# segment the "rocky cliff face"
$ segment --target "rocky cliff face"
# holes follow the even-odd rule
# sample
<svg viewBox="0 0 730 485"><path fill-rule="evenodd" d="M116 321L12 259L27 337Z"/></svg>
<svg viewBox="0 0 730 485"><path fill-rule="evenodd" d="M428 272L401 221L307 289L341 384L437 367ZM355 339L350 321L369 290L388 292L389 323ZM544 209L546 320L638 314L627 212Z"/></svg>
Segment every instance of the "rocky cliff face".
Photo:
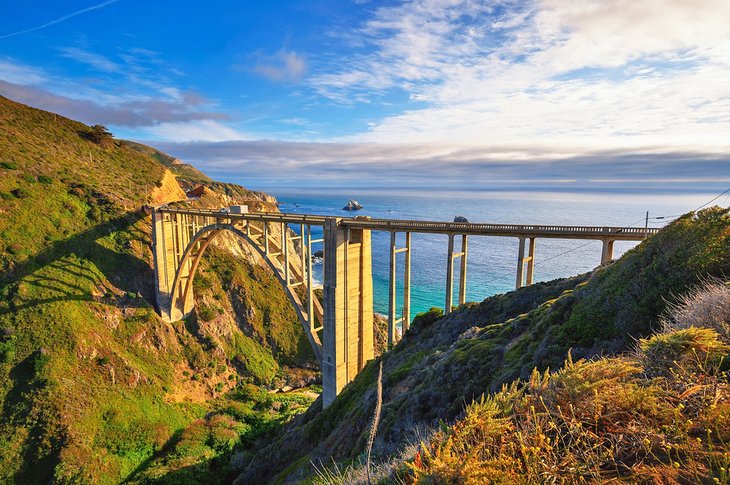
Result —
<svg viewBox="0 0 730 485"><path fill-rule="evenodd" d="M186 200L186 195L178 182L176 177L169 170L165 170L158 187L154 188L150 196L152 206L153 205L161 205Z"/></svg>

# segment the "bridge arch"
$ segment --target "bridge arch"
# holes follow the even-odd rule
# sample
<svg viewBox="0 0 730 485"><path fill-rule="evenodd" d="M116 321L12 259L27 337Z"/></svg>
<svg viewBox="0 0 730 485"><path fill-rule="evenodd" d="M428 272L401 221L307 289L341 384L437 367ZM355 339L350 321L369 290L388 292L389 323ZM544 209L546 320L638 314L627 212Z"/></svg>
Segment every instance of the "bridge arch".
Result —
<svg viewBox="0 0 730 485"><path fill-rule="evenodd" d="M234 225L229 223L215 222L196 229L190 237L179 259L170 290L169 307L169 313L171 320L179 320L190 314L195 307L194 298L193 281L204 253L217 236L227 231L244 241L258 253L267 264L283 288L293 307L317 359L321 364L322 356L322 344L319 337L310 324L304 304L294 288L285 281L283 264L275 259L271 254L267 254L267 248L261 246L255 238ZM321 321L323 317L321 303L314 298L312 306L315 314ZM278 248L280 254L283 248Z"/></svg>

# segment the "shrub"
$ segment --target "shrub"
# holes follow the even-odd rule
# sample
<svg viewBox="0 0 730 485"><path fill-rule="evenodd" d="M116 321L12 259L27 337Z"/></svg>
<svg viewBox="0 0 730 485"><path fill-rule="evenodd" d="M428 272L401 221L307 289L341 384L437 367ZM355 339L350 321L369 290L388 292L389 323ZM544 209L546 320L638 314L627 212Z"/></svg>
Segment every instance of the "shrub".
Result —
<svg viewBox="0 0 730 485"><path fill-rule="evenodd" d="M7 248L7 250L10 254L17 255L21 254L23 251L23 247L16 243L12 243L14 244L10 244Z"/></svg>
<svg viewBox="0 0 730 485"><path fill-rule="evenodd" d="M693 327L706 327L715 330L725 342L730 343L730 285L719 280L711 279L694 288L669 307L665 315L662 319L662 324L664 331L669 331Z"/></svg>
<svg viewBox="0 0 730 485"><path fill-rule="evenodd" d="M17 163L11 162L0 162L0 168L2 168L8 170L16 170L19 168L18 167Z"/></svg>
<svg viewBox="0 0 730 485"><path fill-rule="evenodd" d="M41 349L34 354L33 364L34 374L37 376L41 375L51 361L51 357L46 349Z"/></svg>
<svg viewBox="0 0 730 485"><path fill-rule="evenodd" d="M440 308L432 307L429 311L417 314L413 320L411 327L415 329L416 328L426 328L430 326L438 320L443 317L443 310Z"/></svg>
<svg viewBox="0 0 730 485"><path fill-rule="evenodd" d="M7 363L11 361L15 355L15 336L11 334L0 337L0 363Z"/></svg>
<svg viewBox="0 0 730 485"><path fill-rule="evenodd" d="M198 314L199 318L203 321L206 322L211 320L217 316L217 312L210 307L206 305L199 305Z"/></svg>
<svg viewBox="0 0 730 485"><path fill-rule="evenodd" d="M15 197L19 199L22 199L29 198L31 195L30 191L25 188L21 187L22 188L18 188L11 190L11 194Z"/></svg>
<svg viewBox="0 0 730 485"><path fill-rule="evenodd" d="M690 327L672 332L659 334L639 341L639 346L646 370L650 375L665 376L673 374L680 370L684 372L694 372L718 364L730 347L718 339L718 333L711 329L705 328Z"/></svg>
<svg viewBox="0 0 730 485"><path fill-rule="evenodd" d="M50 184L54 181L53 180L50 176L44 175L40 175L37 177L37 181L44 184Z"/></svg>

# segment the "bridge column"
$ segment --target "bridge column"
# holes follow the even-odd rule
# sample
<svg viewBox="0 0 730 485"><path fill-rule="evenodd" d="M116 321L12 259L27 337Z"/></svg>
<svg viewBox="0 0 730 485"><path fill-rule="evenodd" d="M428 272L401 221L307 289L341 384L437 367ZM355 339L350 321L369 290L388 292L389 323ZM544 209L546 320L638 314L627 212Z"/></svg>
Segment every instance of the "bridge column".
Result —
<svg viewBox="0 0 730 485"><path fill-rule="evenodd" d="M446 293L444 313L445 315L451 313L453 305L453 277L454 255L454 234L448 234L448 248L446 284Z"/></svg>
<svg viewBox="0 0 730 485"><path fill-rule="evenodd" d="M459 305L463 305L466 301L466 279L467 265L468 243L468 237L465 233L462 237L462 250L460 271L459 294Z"/></svg>
<svg viewBox="0 0 730 485"><path fill-rule="evenodd" d="M533 284L535 253L536 238L531 236L529 243L529 255L527 261L527 266L526 285L528 286Z"/></svg>
<svg viewBox="0 0 730 485"><path fill-rule="evenodd" d="M410 324L410 315L411 283L411 232L405 232L405 255L403 296L404 300L403 303L402 328L402 337L408 329Z"/></svg>
<svg viewBox="0 0 730 485"><path fill-rule="evenodd" d="M522 287L524 283L524 273L525 251L525 237L519 237L518 261L517 263L516 286L516 290Z"/></svg>
<svg viewBox="0 0 730 485"><path fill-rule="evenodd" d="M397 260L396 233L394 231L390 233L390 246L389 277L389 284L388 327L387 344L388 348L392 348L395 344L397 339L396 330L397 321L396 320L396 307L397 303L396 288L396 264Z"/></svg>
<svg viewBox="0 0 730 485"><path fill-rule="evenodd" d="M328 406L347 383L352 380L367 362L373 358L373 311L371 238L370 229L348 229L341 225L339 218L330 218L324 224L324 315L322 371L323 381L323 406Z"/></svg>
<svg viewBox="0 0 730 485"><path fill-rule="evenodd" d="M601 263L602 265L607 263L613 260L613 256L614 240L608 239L604 239L602 248Z"/></svg>

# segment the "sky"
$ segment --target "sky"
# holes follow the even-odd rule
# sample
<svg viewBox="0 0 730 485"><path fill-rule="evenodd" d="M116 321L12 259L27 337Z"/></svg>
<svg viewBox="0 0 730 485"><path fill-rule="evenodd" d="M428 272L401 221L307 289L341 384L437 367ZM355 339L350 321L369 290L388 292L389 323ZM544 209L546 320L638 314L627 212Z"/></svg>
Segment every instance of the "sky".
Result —
<svg viewBox="0 0 730 485"><path fill-rule="evenodd" d="M141 141L194 164L214 177L257 188L294 186L495 188L517 186L577 188L600 191L608 187L636 190L721 190L730 186L730 4L728 0L553 0L519 1L437 0L403 1L332 0L288 1L207 1L77 0L63 1L17 0L4 5L0 26L0 95L90 124L103 123L119 138Z"/></svg>

